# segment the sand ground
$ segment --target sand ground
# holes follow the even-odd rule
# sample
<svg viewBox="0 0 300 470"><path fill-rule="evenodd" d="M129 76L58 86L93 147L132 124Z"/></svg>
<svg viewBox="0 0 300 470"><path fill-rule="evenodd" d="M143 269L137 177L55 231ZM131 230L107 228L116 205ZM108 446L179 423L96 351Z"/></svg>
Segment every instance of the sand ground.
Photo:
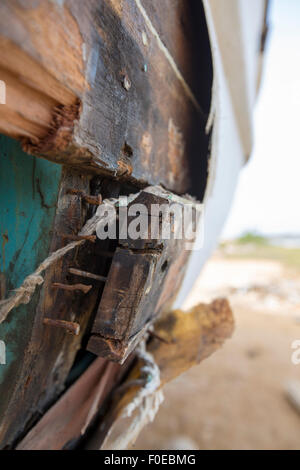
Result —
<svg viewBox="0 0 300 470"><path fill-rule="evenodd" d="M300 449L300 416L287 400L285 394L286 385L291 380L300 380L300 365L294 365L291 360L291 343L296 339L300 339L300 274L285 267L280 262L269 260L227 259L218 253L209 261L198 280L186 303L186 308L201 301L209 301L218 296L225 296L229 298L235 315L236 326L234 335L218 352L165 387L165 400L154 422L147 426L141 434L135 446L136 449L159 449L182 448L211 449Z"/></svg>

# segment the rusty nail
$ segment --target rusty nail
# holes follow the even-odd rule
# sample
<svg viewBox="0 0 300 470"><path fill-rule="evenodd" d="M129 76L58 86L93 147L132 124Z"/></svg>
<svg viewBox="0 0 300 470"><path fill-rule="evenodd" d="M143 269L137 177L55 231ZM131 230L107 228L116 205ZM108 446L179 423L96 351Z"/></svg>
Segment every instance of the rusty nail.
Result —
<svg viewBox="0 0 300 470"><path fill-rule="evenodd" d="M99 194L95 196L87 194L83 191L78 189L73 188L69 188L67 192L69 194L77 195L81 197L83 199L89 204L94 205L101 205L102 203L102 196L103 195Z"/></svg>
<svg viewBox="0 0 300 470"><path fill-rule="evenodd" d="M73 240L76 241L83 240L87 240L93 242L95 242L97 238L95 235L78 235L62 233L58 233L59 236L65 239Z"/></svg>
<svg viewBox="0 0 300 470"><path fill-rule="evenodd" d="M88 195L86 195L82 196L85 201L89 204L94 205L101 205L102 203L102 195L100 194L96 196Z"/></svg>
<svg viewBox="0 0 300 470"><path fill-rule="evenodd" d="M58 327L65 329L68 332L74 335L78 336L80 332L80 327L79 323L62 320L47 318L47 317L43 319L43 323L46 325Z"/></svg>
<svg viewBox="0 0 300 470"><path fill-rule="evenodd" d="M72 274L83 277L100 281L106 282L107 278L103 276L94 274L74 268L70 268L69 271Z"/></svg>
<svg viewBox="0 0 300 470"><path fill-rule="evenodd" d="M92 286L92 285L79 284L75 284L71 285L59 283L54 283L53 282L52 287L69 291L74 291L78 290L86 294L87 293L91 290Z"/></svg>

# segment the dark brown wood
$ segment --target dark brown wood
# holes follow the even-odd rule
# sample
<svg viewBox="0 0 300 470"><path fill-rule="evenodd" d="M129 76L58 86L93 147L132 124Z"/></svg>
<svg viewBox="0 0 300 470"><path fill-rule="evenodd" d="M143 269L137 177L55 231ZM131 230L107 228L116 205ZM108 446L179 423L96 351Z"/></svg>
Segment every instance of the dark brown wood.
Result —
<svg viewBox="0 0 300 470"><path fill-rule="evenodd" d="M202 78L198 67L184 60L193 48L193 39L180 32L175 46L168 26L164 37L147 4L134 0L64 0L3 0L0 4L0 77L7 85L7 103L1 106L0 132L21 140L25 150L38 156L66 165L60 191L51 251L58 249L70 238L76 237L88 215L92 214L88 199L82 195L98 196L102 191L96 191L98 177L91 182L91 175L115 179L103 185L106 192L102 197L113 197L119 195L120 182L132 183L137 187L159 183L179 194L191 190L193 175L206 182L207 138L205 131L206 112L190 77ZM39 302L24 361L20 366L12 395L3 399L7 404L0 430L1 445L11 445L49 406L62 392L66 378L79 348L84 345L103 289L102 283L93 283L93 288L85 295L50 288L55 283L68 284L74 280L68 269L72 267L106 276L111 259L102 259L103 250L115 250L114 241L100 244L96 241L70 253L47 271L44 284L39 293ZM129 239L127 247L124 243L119 249L125 259L139 249L141 269L145 270L151 288L146 287L140 306L134 303L127 319L123 319L123 335L109 337L93 334L89 343L102 341L106 356L122 361L144 334L153 318L166 309L178 291L189 255L179 242L160 249L154 241L134 246ZM52 329L42 323L45 318L78 322L81 327L80 335L72 337L60 329ZM174 3L172 13L178 25L184 9L187 22L192 24L194 16L183 4ZM154 263L158 274L152 283L149 269ZM185 39L180 54L176 52L179 37ZM80 191L80 195L68 194L70 187ZM137 284L129 286L136 296ZM210 96L210 85L203 91ZM64 240L59 234L68 235ZM117 317L121 313L115 308ZM148 257L148 264L142 261ZM127 320L128 332L124 326Z"/></svg>
<svg viewBox="0 0 300 470"><path fill-rule="evenodd" d="M92 334L87 347L89 351L112 360L123 362L143 336L154 319L164 312L169 310L181 284L190 252L185 247L186 239L164 239L160 237L156 239L151 239L151 225L156 224L161 228L165 220L161 220L159 216L149 217L149 211L152 204L162 204L165 212L170 208L172 195L167 193L163 190L158 190L157 193L142 191L126 209L130 210L131 204L144 204L145 214L140 214L149 220L148 229L141 239L119 239L120 247L116 249L92 330ZM174 219L170 219L171 233L174 227ZM183 208L186 201L177 197Z"/></svg>
<svg viewBox="0 0 300 470"><path fill-rule="evenodd" d="M204 116L209 113L211 97L211 89L212 63L209 40L204 11L203 10L203 2L198 0L150 0L141 0L141 3L165 46L170 53L182 74L187 82L200 105Z"/></svg>
<svg viewBox="0 0 300 470"><path fill-rule="evenodd" d="M195 168L206 180L207 142L205 127L208 109L199 92L200 87L204 97L210 96L211 80L207 87L207 69L211 64L200 62L190 52L195 50L196 25L201 17L200 31L204 30L204 36L199 36L200 42L208 41L206 26L202 24L203 13L198 18L189 2L169 1L164 13L161 2L148 3L137 0L92 0L85 2L78 0L55 1L37 0L24 3L20 0L4 0L0 5L0 76L7 84L7 104L1 107L0 131L14 137L21 138L27 151L54 161L79 167L88 171L130 180L139 185L160 183L179 194L191 189ZM168 11L173 21L167 27L164 18ZM185 24L177 30L172 24ZM191 24L191 36L186 29Z"/></svg>
<svg viewBox="0 0 300 470"><path fill-rule="evenodd" d="M152 276L159 258L159 254L130 253L130 251L118 248L113 259L107 282L107 287L105 287L93 329L93 331L102 332L103 336L120 340L129 335L129 337L135 335L139 329L139 325L136 330L131 322L134 320L139 324L137 316L142 313L140 307L141 300L145 297L147 291L153 281Z"/></svg>

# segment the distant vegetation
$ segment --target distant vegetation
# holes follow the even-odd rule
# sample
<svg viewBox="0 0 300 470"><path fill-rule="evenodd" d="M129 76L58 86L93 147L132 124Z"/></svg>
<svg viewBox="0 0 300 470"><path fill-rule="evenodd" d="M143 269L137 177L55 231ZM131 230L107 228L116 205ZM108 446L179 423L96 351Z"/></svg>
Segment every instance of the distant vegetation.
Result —
<svg viewBox="0 0 300 470"><path fill-rule="evenodd" d="M220 245L220 249L224 256L229 259L245 258L256 259L265 259L277 261L290 268L296 269L299 273L300 269L300 248L289 248L281 246L274 246L268 238L254 232L247 232L235 240L224 242Z"/></svg>
<svg viewBox="0 0 300 470"><path fill-rule="evenodd" d="M269 243L267 238L257 233L253 232L246 232L246 233L239 237L236 241L237 243L242 244L251 244L266 245Z"/></svg>

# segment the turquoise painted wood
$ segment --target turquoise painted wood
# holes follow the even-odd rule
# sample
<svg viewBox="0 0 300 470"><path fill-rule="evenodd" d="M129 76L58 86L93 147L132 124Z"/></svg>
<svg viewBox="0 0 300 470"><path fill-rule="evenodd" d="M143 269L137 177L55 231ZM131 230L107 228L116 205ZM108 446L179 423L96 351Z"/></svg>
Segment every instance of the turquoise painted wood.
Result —
<svg viewBox="0 0 300 470"><path fill-rule="evenodd" d="M23 152L18 142L0 135L0 276L5 276L6 284L6 295L13 289L19 286L27 275L33 272L42 260L48 255L51 236L51 230L53 225L61 175L61 166L51 163L46 160L33 157ZM11 395L19 369L22 365L26 347L29 341L39 293L37 292L28 305L21 306L11 311L6 321L0 325L0 339L6 343L6 365L0 365L0 430L1 428L1 418L5 413L5 409Z"/></svg>

